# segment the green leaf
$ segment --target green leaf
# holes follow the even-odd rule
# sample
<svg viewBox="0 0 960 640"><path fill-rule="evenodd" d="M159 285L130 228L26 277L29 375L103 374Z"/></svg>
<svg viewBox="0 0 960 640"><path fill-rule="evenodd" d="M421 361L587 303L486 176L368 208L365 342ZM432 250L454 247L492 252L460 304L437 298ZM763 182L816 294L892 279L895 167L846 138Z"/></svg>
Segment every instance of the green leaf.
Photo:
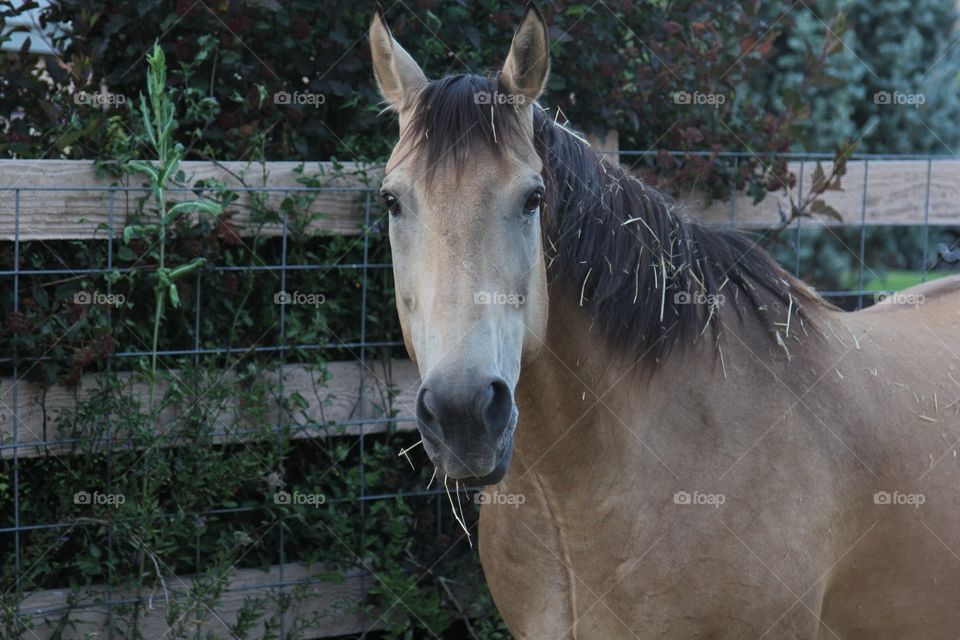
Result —
<svg viewBox="0 0 960 640"><path fill-rule="evenodd" d="M149 162L133 160L128 163L129 168L140 173L143 173L149 176L154 183L157 180L158 176L156 169Z"/></svg>
<svg viewBox="0 0 960 640"><path fill-rule="evenodd" d="M817 214L824 215L839 222L843 222L843 217L837 210L819 198L810 205L810 212Z"/></svg>
<svg viewBox="0 0 960 640"><path fill-rule="evenodd" d="M188 274L196 270L206 262L206 258L198 257L188 263L179 266L174 269L169 271L168 276L169 280L171 281Z"/></svg>
<svg viewBox="0 0 960 640"><path fill-rule="evenodd" d="M182 213L197 210L201 212L216 216L223 212L220 204L210 200L193 200L179 203L171 207L163 220L163 224L168 224L172 222Z"/></svg>
<svg viewBox="0 0 960 640"><path fill-rule="evenodd" d="M146 232L155 232L159 231L159 227L153 223L148 225L130 225L124 228L122 236L124 244L128 244L134 235L140 235Z"/></svg>
<svg viewBox="0 0 960 640"><path fill-rule="evenodd" d="M827 177L821 162L817 161L813 177L813 191L817 193L821 193L826 189L827 183Z"/></svg>

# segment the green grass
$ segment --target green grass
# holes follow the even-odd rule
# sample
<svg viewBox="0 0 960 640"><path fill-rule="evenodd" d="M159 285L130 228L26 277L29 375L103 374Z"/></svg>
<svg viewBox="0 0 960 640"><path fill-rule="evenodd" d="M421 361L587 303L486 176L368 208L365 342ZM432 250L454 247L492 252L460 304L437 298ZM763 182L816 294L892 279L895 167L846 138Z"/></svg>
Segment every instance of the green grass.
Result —
<svg viewBox="0 0 960 640"><path fill-rule="evenodd" d="M887 290L898 291L916 285L920 283L923 272L919 271L899 270L889 270L876 274L880 277L873 277L868 280L865 285L865 290ZM951 273L946 271L931 271L926 274L926 281L930 281L951 275Z"/></svg>

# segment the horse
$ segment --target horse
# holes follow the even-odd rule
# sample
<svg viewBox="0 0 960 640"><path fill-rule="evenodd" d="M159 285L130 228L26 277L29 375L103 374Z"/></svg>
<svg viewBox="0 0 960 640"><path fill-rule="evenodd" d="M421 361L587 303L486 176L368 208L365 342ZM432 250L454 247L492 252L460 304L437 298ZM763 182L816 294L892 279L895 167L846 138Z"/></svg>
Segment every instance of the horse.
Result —
<svg viewBox="0 0 960 640"><path fill-rule="evenodd" d="M380 194L388 212L397 306L405 347L422 375L415 410L423 447L440 474L458 486L483 485L489 497L479 513L479 555L494 602L514 637L539 639L684 638L956 639L960 623L960 355L960 278L939 279L858 312L842 312L787 272L745 235L692 221L667 197L598 155L536 104L550 73L547 23L535 7L527 6L501 70L488 76L464 74L431 81L391 33L379 9L368 28L374 72L381 96L399 119L399 137L387 164Z"/></svg>

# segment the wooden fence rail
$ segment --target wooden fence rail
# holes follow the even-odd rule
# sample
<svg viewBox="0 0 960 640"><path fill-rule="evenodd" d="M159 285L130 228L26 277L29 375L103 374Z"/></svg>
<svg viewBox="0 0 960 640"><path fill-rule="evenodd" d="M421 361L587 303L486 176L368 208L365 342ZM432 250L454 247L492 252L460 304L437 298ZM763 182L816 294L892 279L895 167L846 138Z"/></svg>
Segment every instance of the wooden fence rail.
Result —
<svg viewBox="0 0 960 640"><path fill-rule="evenodd" d="M403 430L411 429L419 377L416 367L407 359L394 359L387 365L370 359L363 370L364 406L360 408L361 366L357 361L330 362L323 373L301 365L288 365L283 368L283 393L287 397L298 393L306 403L293 414L284 416L286 424L300 424L306 420L318 426L295 431L294 438L311 438L326 434L359 435L359 419L373 423L364 428L365 433L382 432L386 427L385 418L400 417L397 428ZM69 455L74 449L73 436L68 429L70 420L58 425L60 416L97 392L99 386L96 374L85 375L78 387L53 386L45 389L39 384L21 381L17 385L16 413L13 407L14 380L7 378L0 379L0 458L13 458L15 450L20 459L46 455ZM268 398L261 400L274 408L265 416L246 412L234 400L216 403L202 395L182 406L169 407L161 414L156 433L158 439L173 430L184 416L202 411L216 416L214 442L223 443L253 438L265 428L277 424L280 410L277 401ZM148 394L148 385L132 373L120 373L125 396L142 401ZM85 442L84 449L124 448L125 442ZM237 377L229 373L222 376L212 375L212 385L229 387ZM277 381L279 375L273 370L261 373L262 380ZM159 383L156 391L163 395L167 384ZM167 373L175 380L179 372L172 370Z"/></svg>
<svg viewBox="0 0 960 640"><path fill-rule="evenodd" d="M0 161L0 240L78 240L108 239L112 228L114 237L119 237L128 213L137 211L137 199L150 193L145 180L136 176L123 179L98 175L92 162L81 161L40 160L36 161ZM264 164L236 162L214 163L194 161L180 163L191 187L201 180L215 180L234 188L260 189L266 205L277 211L286 193L307 188L301 181L306 176L315 176L334 191L326 191L318 195L311 211L323 212L323 218L313 227L317 232L334 235L359 235L363 230L365 200L364 183L356 173L365 168L352 163L345 166L341 177L332 177L333 167L328 163L271 162ZM249 218L252 205L249 192L244 192L231 208L235 213L233 220L242 234L278 235L282 233L281 225L268 224L258 230ZM382 171L376 167L368 167L370 179L378 185ZM178 199L178 192L170 193L171 202ZM194 197L191 193L181 192L184 199Z"/></svg>
<svg viewBox="0 0 960 640"><path fill-rule="evenodd" d="M145 640L171 640L182 637L167 622L167 605L175 599L182 613L171 617L190 628L190 637L233 637L231 630L244 606L258 601L255 610L264 617L253 626L254 633L266 633L262 620L270 618L274 610L269 598L276 598L282 591L272 585L285 584L285 592L289 594L295 587L289 585L299 583L303 593L295 608L283 615L286 628L290 629L296 614L309 621L302 630L306 637L320 638L360 633L383 628L383 623L376 624L376 616L362 616L356 607L376 582L373 576L360 570L348 572L336 581L324 577L328 572L321 567L307 567L292 563L272 566L268 570L250 569L234 569L225 579L224 590L214 609L189 594L202 594L210 589L196 586L197 576L170 576L166 578L166 592L158 587L140 596L149 600L139 628ZM31 592L23 602L20 610L32 618L34 627L25 637L37 640L78 640L94 637L106 637L109 617L106 586L98 585L72 593L68 589ZM114 607L136 594L116 589L110 597ZM69 611L69 626L61 627L62 620ZM71 610L71 603L79 607Z"/></svg>
<svg viewBox="0 0 960 640"><path fill-rule="evenodd" d="M134 211L139 191L130 191L144 186L137 178L121 180L96 175L92 162L41 160L37 161L0 161L0 240L107 239L112 225L115 238L124 224L127 213ZM842 190L825 193L824 201L841 213L845 224L885 225L960 224L960 160L938 159L934 160L857 160L849 162ZM191 185L201 179L215 179L235 188L245 184L252 189L271 189L264 193L270 207L278 207L288 189L304 189L303 176L316 176L333 190L318 193L310 210L322 214L312 228L318 233L346 235L362 234L366 200L371 196L368 187L379 185L382 169L347 163L338 178L329 163L270 162L265 164L186 162L182 164ZM763 228L778 225L782 211L789 211L787 196L775 191L757 205L743 192L734 199L706 204L702 195L692 193L680 198L690 216L711 223ZM235 221L242 234L281 234L280 225L265 225L257 231L249 219L250 195L243 195L235 206ZM815 163L806 161L802 170L807 190ZM810 223L837 225L841 223L818 216ZM801 161L789 162L790 171L801 175ZM112 185L124 190L105 191ZM830 163L824 165L829 175Z"/></svg>

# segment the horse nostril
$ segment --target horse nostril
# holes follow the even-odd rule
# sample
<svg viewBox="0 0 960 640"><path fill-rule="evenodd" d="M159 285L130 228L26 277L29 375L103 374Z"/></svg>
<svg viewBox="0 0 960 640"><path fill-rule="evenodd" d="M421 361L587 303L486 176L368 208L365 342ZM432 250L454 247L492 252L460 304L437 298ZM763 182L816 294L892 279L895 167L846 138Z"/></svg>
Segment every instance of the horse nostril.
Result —
<svg viewBox="0 0 960 640"><path fill-rule="evenodd" d="M498 435L504 431L510 423L513 413L513 401L510 389L504 380L498 378L492 382L484 392L482 414L485 427L493 434Z"/></svg>
<svg viewBox="0 0 960 640"><path fill-rule="evenodd" d="M422 387L418 395L416 406L416 415L422 436L433 443L439 442L441 435L439 422L434 411L430 405L431 398L427 397L429 392L425 387Z"/></svg>

